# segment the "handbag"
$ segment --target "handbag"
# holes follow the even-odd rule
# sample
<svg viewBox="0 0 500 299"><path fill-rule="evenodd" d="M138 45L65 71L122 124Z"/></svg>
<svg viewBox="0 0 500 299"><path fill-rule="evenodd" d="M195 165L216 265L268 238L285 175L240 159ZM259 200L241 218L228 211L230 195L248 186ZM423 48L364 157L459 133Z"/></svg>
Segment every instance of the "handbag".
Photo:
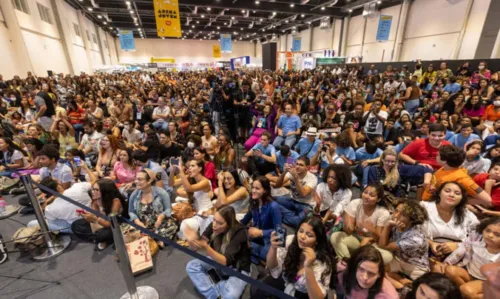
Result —
<svg viewBox="0 0 500 299"><path fill-rule="evenodd" d="M192 206L192 205L186 202L180 202L182 203L177 203L172 209L172 217L178 221L179 223L186 219L193 217L196 213L196 212Z"/></svg>

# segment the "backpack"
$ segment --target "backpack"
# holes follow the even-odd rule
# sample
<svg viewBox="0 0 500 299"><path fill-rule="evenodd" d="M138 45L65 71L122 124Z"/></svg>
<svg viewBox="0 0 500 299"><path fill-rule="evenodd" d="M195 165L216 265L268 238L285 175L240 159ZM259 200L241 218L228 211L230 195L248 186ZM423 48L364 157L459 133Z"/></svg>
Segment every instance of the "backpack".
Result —
<svg viewBox="0 0 500 299"><path fill-rule="evenodd" d="M20 184L20 181L17 177L15 180L5 176L1 176L3 177L0 177L0 193L3 194L8 194L10 190L16 187Z"/></svg>
<svg viewBox="0 0 500 299"><path fill-rule="evenodd" d="M39 226L34 226L32 227L23 227L17 230L14 234L12 238L15 248L23 252L30 252L39 249L43 248L46 246L43 235Z"/></svg>

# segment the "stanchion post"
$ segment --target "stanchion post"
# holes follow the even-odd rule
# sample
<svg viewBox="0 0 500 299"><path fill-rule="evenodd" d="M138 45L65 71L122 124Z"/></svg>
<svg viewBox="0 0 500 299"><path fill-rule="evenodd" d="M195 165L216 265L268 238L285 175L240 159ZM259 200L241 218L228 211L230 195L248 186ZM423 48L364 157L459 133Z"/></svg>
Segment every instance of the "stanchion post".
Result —
<svg viewBox="0 0 500 299"><path fill-rule="evenodd" d="M43 261L57 256L63 253L69 246L71 242L71 238L66 235L59 235L57 239L53 239L49 231L48 225L43 214L42 210L35 193L31 183L30 177L27 175L22 175L21 180L26 190L28 196L30 200L35 213L36 218L41 230L41 234L42 234L47 247L41 254L32 257L34 260Z"/></svg>
<svg viewBox="0 0 500 299"><path fill-rule="evenodd" d="M132 271L128 254L126 250L126 247L116 214L111 214L109 216L114 242L116 249L120 262L120 268L121 272L126 284L128 292L121 297L121 299L158 299L159 295L157 291L153 288L148 286L140 286L138 289L136 286L134 277Z"/></svg>

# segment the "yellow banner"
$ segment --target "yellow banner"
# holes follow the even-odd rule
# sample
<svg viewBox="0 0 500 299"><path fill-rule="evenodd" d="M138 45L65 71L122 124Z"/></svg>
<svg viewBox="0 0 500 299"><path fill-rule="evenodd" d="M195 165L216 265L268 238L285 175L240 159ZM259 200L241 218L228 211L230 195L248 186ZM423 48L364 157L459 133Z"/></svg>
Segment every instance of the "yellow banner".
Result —
<svg viewBox="0 0 500 299"><path fill-rule="evenodd" d="M151 63L175 63L175 59L173 58L169 58L151 57L150 60Z"/></svg>
<svg viewBox="0 0 500 299"><path fill-rule="evenodd" d="M178 4L178 0L153 0L154 4L155 16L157 28L157 32L158 36L163 37L181 37L182 33L180 21L180 17Z"/></svg>
<svg viewBox="0 0 500 299"><path fill-rule="evenodd" d="M213 57L216 58L221 58L221 48L220 44L215 44L217 45L213 45Z"/></svg>

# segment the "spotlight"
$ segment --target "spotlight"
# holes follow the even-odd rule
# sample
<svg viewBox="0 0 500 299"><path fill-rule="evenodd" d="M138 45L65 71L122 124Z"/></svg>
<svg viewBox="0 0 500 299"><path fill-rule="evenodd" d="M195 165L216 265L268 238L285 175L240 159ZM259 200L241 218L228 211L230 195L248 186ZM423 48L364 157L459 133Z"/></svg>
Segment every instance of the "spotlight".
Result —
<svg viewBox="0 0 500 299"><path fill-rule="evenodd" d="M292 8L296 5L294 4L290 4L290 8L291 6Z"/></svg>
<svg viewBox="0 0 500 299"><path fill-rule="evenodd" d="M88 10L89 11L91 11L92 13L93 9L89 7Z"/></svg>
<svg viewBox="0 0 500 299"><path fill-rule="evenodd" d="M325 10L325 9L324 5L322 8L321 6L321 10Z"/></svg>

